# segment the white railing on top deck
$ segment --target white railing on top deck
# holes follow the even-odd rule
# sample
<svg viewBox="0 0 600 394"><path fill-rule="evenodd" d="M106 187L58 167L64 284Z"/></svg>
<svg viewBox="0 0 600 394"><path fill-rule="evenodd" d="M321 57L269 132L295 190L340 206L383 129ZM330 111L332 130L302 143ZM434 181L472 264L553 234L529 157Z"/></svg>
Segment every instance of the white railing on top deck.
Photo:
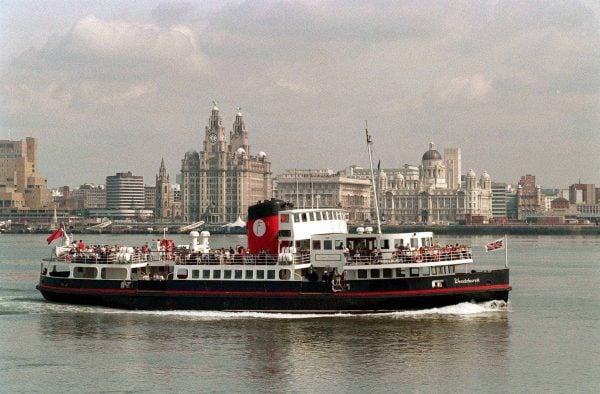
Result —
<svg viewBox="0 0 600 394"><path fill-rule="evenodd" d="M347 256L347 265L367 265L382 264L415 263L449 262L454 261L467 260L472 259L472 248L464 248L458 251L453 251L445 252L438 250L432 250L432 251L420 254L414 251L406 251L395 255L391 257L381 257L374 255L367 255Z"/></svg>

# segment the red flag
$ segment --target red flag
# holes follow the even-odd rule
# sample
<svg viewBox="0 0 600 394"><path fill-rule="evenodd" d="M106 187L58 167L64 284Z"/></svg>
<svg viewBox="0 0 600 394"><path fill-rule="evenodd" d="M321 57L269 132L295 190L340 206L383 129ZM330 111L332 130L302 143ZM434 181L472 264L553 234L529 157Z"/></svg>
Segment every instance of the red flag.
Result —
<svg viewBox="0 0 600 394"><path fill-rule="evenodd" d="M53 233L47 238L47 243L49 244L54 240L59 238L63 236L63 230L64 229L60 228Z"/></svg>
<svg viewBox="0 0 600 394"><path fill-rule="evenodd" d="M492 251L502 249L504 248L504 238L497 240L490 243L486 244L485 249L486 247L486 251Z"/></svg>

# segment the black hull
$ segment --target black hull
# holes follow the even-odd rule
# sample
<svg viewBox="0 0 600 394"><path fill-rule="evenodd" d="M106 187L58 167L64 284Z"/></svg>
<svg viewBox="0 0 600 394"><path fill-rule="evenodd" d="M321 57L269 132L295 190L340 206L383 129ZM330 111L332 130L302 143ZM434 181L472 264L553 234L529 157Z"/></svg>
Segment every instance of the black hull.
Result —
<svg viewBox="0 0 600 394"><path fill-rule="evenodd" d="M508 301L509 290L508 269L440 277L350 281L348 290L333 292L330 283L314 283L287 281L200 281L126 282L103 280L88 280L42 277L37 287L47 300L72 304L93 305L127 309L150 310L190 310L325 313L347 312L356 313L396 311L425 309L453 305L463 302L482 302L494 300ZM432 280L444 280L446 287L432 288Z"/></svg>

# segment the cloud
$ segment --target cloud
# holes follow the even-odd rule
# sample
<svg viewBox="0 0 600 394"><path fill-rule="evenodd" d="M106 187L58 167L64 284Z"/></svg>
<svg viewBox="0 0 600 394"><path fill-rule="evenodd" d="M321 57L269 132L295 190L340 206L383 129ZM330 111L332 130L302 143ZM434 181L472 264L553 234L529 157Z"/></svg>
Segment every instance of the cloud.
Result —
<svg viewBox="0 0 600 394"><path fill-rule="evenodd" d="M361 128L367 118L378 142L377 149L383 160L391 165L417 162L427 143L432 139L441 146L460 146L471 168L487 168L495 179L512 176L510 166L486 166L492 147L484 152L481 136L502 135L492 149L507 152L506 161L517 162L510 154L516 144L525 152L539 148L536 144L550 134L568 135L586 150L570 163L573 173L592 167L578 158L598 157L584 138L596 140L600 107L600 39L597 14L578 1L475 2L458 0L445 2L401 1L256 1L216 2L165 2L150 10L144 2L124 7L118 3L109 9L100 5L92 11L81 12L66 28L45 37L45 42L19 54L0 76L2 100L0 119L3 125L29 131L50 123L54 128L125 139L134 134L163 141L167 132L181 137L169 137L170 171L176 171L184 151L201 148L199 141L214 98L220 102L225 126L233 121L233 108L242 105L253 148L269 152L275 172L288 167L319 167L342 168L350 164L362 164ZM337 146L340 140L349 142L330 154L291 154L290 137L300 135L323 146ZM145 146L147 158L166 155L164 142ZM159 164L132 160L134 173L137 166L147 165L145 176L153 175ZM41 36L40 31L26 23L13 23ZM559 147L549 146L547 154L557 158ZM552 165L542 169L552 175Z"/></svg>
<svg viewBox="0 0 600 394"><path fill-rule="evenodd" d="M95 113L97 105L106 106L124 107L152 94L167 94L175 86L189 85L189 81L205 77L208 72L207 61L198 44L195 33L188 27L180 25L163 27L153 24L119 20L103 20L91 15L81 19L63 36L52 36L40 50L33 49L25 52L14 61L2 77L3 92L8 93L6 97L9 116L31 112L42 112L60 106L62 111L80 111L86 108Z"/></svg>
<svg viewBox="0 0 600 394"><path fill-rule="evenodd" d="M442 102L451 102L459 100L464 101L484 101L493 91L493 85L491 81L486 79L481 73L468 76L462 76L453 78L448 81L443 83L443 85L437 93L438 100Z"/></svg>
<svg viewBox="0 0 600 394"><path fill-rule="evenodd" d="M179 24L193 21L196 17L196 7L189 2L170 2L168 3L160 3L151 13L152 17L161 25L167 25Z"/></svg>

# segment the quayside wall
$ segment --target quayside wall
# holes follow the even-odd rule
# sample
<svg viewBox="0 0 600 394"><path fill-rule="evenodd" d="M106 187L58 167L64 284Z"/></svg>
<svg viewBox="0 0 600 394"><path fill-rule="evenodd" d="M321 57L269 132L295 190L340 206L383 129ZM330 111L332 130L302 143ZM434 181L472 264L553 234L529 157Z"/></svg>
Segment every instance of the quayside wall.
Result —
<svg viewBox="0 0 600 394"><path fill-rule="evenodd" d="M439 225L441 226L413 225L383 225L381 230L385 233L417 232L422 231L432 231L436 234L469 235L549 235L600 235L600 226L594 225L524 225L461 225L453 226ZM351 230L354 233L357 226L353 226Z"/></svg>

